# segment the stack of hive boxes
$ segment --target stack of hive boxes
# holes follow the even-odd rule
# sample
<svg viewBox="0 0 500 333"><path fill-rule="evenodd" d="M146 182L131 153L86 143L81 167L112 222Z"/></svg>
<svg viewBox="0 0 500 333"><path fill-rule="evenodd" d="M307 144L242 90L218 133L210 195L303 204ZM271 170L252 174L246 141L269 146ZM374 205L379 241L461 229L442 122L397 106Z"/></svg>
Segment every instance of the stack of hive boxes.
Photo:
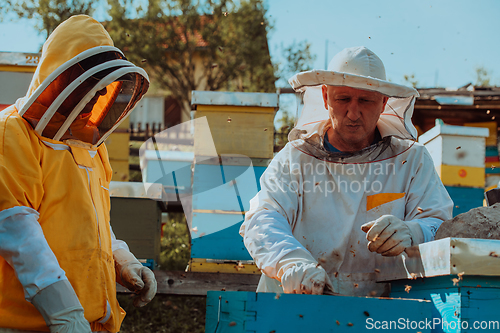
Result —
<svg viewBox="0 0 500 333"><path fill-rule="evenodd" d="M497 141L497 124L495 120L490 122L472 123L466 123L465 126L480 127L484 127L489 129L489 135L485 141L485 177L486 175L485 186L486 190L496 187L500 180L500 162Z"/></svg>
<svg viewBox="0 0 500 333"><path fill-rule="evenodd" d="M489 134L488 128L470 127L446 125L439 119L436 122L436 126L419 137L419 142L425 145L433 159L436 170L452 199L454 203L453 216L466 212L473 208L478 207L483 205L485 178L485 139Z"/></svg>
<svg viewBox="0 0 500 333"><path fill-rule="evenodd" d="M259 180L273 156L274 117L278 107L278 95L269 93L241 93L192 91L192 105L195 110L194 141L195 155L192 191L191 246L191 259L189 267L190 271L258 273L257 269L251 263L251 259L238 232L246 213L249 209L249 202L260 189Z"/></svg>

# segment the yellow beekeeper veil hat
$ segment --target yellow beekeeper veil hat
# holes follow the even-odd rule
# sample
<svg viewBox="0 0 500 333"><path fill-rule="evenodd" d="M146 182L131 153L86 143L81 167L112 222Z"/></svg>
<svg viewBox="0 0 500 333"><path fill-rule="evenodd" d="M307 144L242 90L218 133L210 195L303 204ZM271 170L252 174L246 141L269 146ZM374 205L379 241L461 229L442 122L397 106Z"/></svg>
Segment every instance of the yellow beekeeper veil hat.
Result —
<svg viewBox="0 0 500 333"><path fill-rule="evenodd" d="M79 140L98 147L119 125L143 97L149 86L149 78L145 71L128 61L121 51L115 47L108 33L100 23L87 15L76 15L65 21L56 28L44 44L40 60L26 96L15 103L18 111L34 128L39 135L58 141L63 141L70 138Z"/></svg>

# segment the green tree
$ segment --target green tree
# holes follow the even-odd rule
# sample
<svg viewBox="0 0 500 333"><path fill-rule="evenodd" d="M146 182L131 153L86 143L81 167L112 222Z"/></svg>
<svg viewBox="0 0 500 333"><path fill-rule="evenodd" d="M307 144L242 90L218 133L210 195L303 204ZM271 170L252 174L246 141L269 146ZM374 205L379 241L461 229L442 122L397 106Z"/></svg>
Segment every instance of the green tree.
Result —
<svg viewBox="0 0 500 333"><path fill-rule="evenodd" d="M234 2L230 0L208 1L175 0L171 1L148 0L146 8L140 8L134 13L128 13L126 8L131 8L132 0L108 0L111 7L109 12L111 19L106 26L117 46L125 50L128 57L136 63L141 63L161 90L169 93L178 100L186 111L190 110L190 94L192 90L213 90L271 92L275 90L274 82L276 81L268 48L267 33L270 28L265 16L266 10L262 0L243 0Z"/></svg>
<svg viewBox="0 0 500 333"><path fill-rule="evenodd" d="M281 106L282 116L276 120L275 124L275 128L274 143L275 151L279 151L285 146L288 141L288 134L293 128L295 124L297 119L294 117L292 115L288 108L283 109Z"/></svg>
<svg viewBox="0 0 500 333"><path fill-rule="evenodd" d="M279 77L279 82L280 86L289 86L288 81L287 80L295 74L304 71L311 70L316 57L316 55L311 54L311 44L305 40L298 42L294 40L293 43L286 47L281 44L281 55L285 62L275 64L276 76ZM290 131L294 126L297 120L290 109L294 103L290 103L289 97L285 103L285 99L281 98L280 101L280 105L281 117L275 121L275 150L280 150L288 141L288 135Z"/></svg>
<svg viewBox="0 0 500 333"><path fill-rule="evenodd" d="M154 88L171 95L178 100L187 113L190 108L190 91L195 90L212 90L274 92L276 79L268 48L267 33L272 28L265 16L266 9L262 0L169 0L149 0L145 1L125 0L108 0L108 14L111 19L104 24L113 39L116 46L124 50L128 58L144 67L151 77ZM101 2L88 0L0 0L2 19L8 19L14 17L36 20L39 31L47 35L60 23L72 15L79 14L91 15Z"/></svg>
<svg viewBox="0 0 500 333"><path fill-rule="evenodd" d="M295 74L304 71L311 70L314 62L316 59L316 55L311 54L311 44L305 40L298 42L294 40L293 43L286 47L281 45L281 57L286 60L284 63L275 63L276 75L280 80L282 85L288 86L287 80Z"/></svg>
<svg viewBox="0 0 500 333"><path fill-rule="evenodd" d="M487 69L482 66L478 66L480 67L476 67L475 71L476 73L476 81L475 86L483 87L487 87L491 86L491 77L490 73Z"/></svg>
<svg viewBox="0 0 500 333"><path fill-rule="evenodd" d="M61 22L76 14L86 14L91 16L94 12L100 1L86 0L73 0L69 1L65 0L0 0L0 20L5 20L15 18L35 20L37 29L47 37Z"/></svg>

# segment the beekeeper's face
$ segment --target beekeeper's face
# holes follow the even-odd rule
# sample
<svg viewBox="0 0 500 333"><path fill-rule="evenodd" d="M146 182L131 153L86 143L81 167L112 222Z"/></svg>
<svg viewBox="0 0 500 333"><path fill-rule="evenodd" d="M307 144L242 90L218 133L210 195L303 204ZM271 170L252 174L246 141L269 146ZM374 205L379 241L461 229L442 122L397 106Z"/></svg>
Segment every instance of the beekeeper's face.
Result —
<svg viewBox="0 0 500 333"><path fill-rule="evenodd" d="M342 86L332 86L322 85L322 91L325 107L329 112L329 116L333 127L328 131L328 136L330 143L338 149L347 152L357 151L369 146L374 141L375 130L377 122L386 105L388 98L381 93Z"/></svg>
<svg viewBox="0 0 500 333"><path fill-rule="evenodd" d="M51 84L50 89L50 93L44 93L37 99L41 104L47 107L51 104L56 97L60 93L71 83L81 75L82 71L79 71L77 67L75 70L71 71L70 70L66 71L57 77ZM80 83L80 84L61 104L58 110L59 113L67 117L75 107L94 86L99 80L93 77L91 77ZM105 95L107 92L107 88L104 88L96 92L95 95L80 112L80 114L87 114L91 112L93 107L97 101L99 97Z"/></svg>

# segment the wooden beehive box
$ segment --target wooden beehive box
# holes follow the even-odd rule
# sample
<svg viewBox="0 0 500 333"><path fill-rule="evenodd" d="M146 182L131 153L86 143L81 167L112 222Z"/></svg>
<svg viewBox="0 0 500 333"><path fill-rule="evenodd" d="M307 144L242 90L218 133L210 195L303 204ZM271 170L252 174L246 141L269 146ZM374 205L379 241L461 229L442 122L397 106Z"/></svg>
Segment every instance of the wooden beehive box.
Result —
<svg viewBox="0 0 500 333"><path fill-rule="evenodd" d="M129 125L129 118L126 118L119 126L105 141L111 166L113 171L112 181L121 181L125 182L129 180L129 149L130 135L128 131Z"/></svg>
<svg viewBox="0 0 500 333"><path fill-rule="evenodd" d="M195 127L195 155L203 155L210 151L213 140L218 154L234 154L243 155L253 158L273 158L274 115L278 109L278 95L273 93L214 92L210 91L192 91L192 106L195 111L195 118L206 117L210 130L210 134Z"/></svg>
<svg viewBox="0 0 500 333"><path fill-rule="evenodd" d="M191 193L192 179L192 165L194 160L194 156L193 152L173 151L145 150L141 156L141 165L143 181L147 183L158 183L162 185L166 196L166 201L178 201L177 194L186 195Z"/></svg>
<svg viewBox="0 0 500 333"><path fill-rule="evenodd" d="M15 103L17 99L25 95L28 89L34 73L38 65L40 54L37 53L0 52L0 81L2 84L2 89L0 89L0 110Z"/></svg>
<svg viewBox="0 0 500 333"><path fill-rule="evenodd" d="M498 126L496 121L490 121L488 122L481 122L469 123L465 123L464 126L473 127L475 127L488 128L489 132L488 138L487 136L485 140L485 145L488 146L497 146L497 128Z"/></svg>
<svg viewBox="0 0 500 333"><path fill-rule="evenodd" d="M419 137L419 142L425 145L433 160L437 172L451 197L454 202L453 212L453 216L457 215L483 205L483 195L486 177L485 176L485 139L488 135L488 128L471 127L447 125L443 124L441 120L437 119L436 126Z"/></svg>
<svg viewBox="0 0 500 333"><path fill-rule="evenodd" d="M163 208L161 184L149 184L147 191L143 183L123 182L116 182L112 181L110 184L111 208L110 215L110 223L117 239L125 241L129 247L130 251L142 262L146 264L153 269L158 262L160 252L161 230L161 213Z"/></svg>
<svg viewBox="0 0 500 333"><path fill-rule="evenodd" d="M449 186L457 186L484 187L485 177L484 169L485 153L485 138L488 137L488 128L483 128L447 125L445 125L436 120L436 126L419 137L419 142L425 145L431 155L438 173L444 185Z"/></svg>
<svg viewBox="0 0 500 333"><path fill-rule="evenodd" d="M391 297L400 297L424 299L433 301L432 313L433 321L439 323L432 332L464 332L477 331L498 332L500 328L500 320L497 312L500 307L500 268L498 254L500 250L500 240L456 238L447 238L422 244L409 255L405 253L396 262L383 258L379 258L378 267L380 271L378 281L391 282ZM484 326L473 329L474 323Z"/></svg>
<svg viewBox="0 0 500 333"><path fill-rule="evenodd" d="M220 263L231 261L252 261L251 257L243 244L243 239L239 234L239 229L249 208L249 202L257 193L260 189L259 180L270 161L269 159L251 159L247 157L222 156L218 158L206 159L195 163L193 181L191 241L191 258L190 271L225 271ZM234 271L232 265L229 271Z"/></svg>
<svg viewBox="0 0 500 333"><path fill-rule="evenodd" d="M421 300L338 296L290 294L261 293L238 291L234 292L216 291L209 291L207 295L206 320L205 332L244 333L297 332L371 332L375 331L392 332L428 332L432 331L422 324L418 328L418 324L430 319L432 305L429 301Z"/></svg>

